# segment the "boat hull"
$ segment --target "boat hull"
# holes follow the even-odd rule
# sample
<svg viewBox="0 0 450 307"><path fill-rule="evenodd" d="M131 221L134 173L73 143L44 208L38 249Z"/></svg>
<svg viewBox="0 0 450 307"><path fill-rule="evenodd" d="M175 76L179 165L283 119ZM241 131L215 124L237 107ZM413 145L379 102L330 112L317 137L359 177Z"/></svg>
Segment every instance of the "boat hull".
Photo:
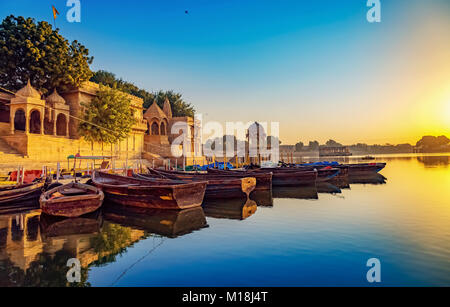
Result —
<svg viewBox="0 0 450 307"><path fill-rule="evenodd" d="M42 194L40 198L40 205L42 212L48 215L60 217L75 218L94 212L100 208L104 199L104 195L102 191L94 187L82 184L72 183L67 185L61 186L48 191ZM57 198L51 198L51 194L71 188L75 188L86 191L87 194L71 196L64 196Z"/></svg>
<svg viewBox="0 0 450 307"><path fill-rule="evenodd" d="M22 185L17 187L5 188L0 189L0 205L7 204L16 204L24 202L37 201L42 193L45 187L45 182L38 182L40 183Z"/></svg>
<svg viewBox="0 0 450 307"><path fill-rule="evenodd" d="M93 179L93 183L104 192L106 199L118 204L125 206L155 209L179 210L201 206L205 193L207 182L199 182L183 184L151 182L141 179L132 178L115 175L96 172Z"/></svg>
<svg viewBox="0 0 450 307"><path fill-rule="evenodd" d="M191 182L206 181L208 182L205 193L205 199L215 199L238 198L247 198L252 191L255 190L256 184L256 177L246 177L238 178L227 176L187 173L150 170L155 176L159 176L174 180ZM139 175L145 177L152 177L152 175Z"/></svg>
<svg viewBox="0 0 450 307"><path fill-rule="evenodd" d="M264 173L258 174L254 173L252 174L248 174L241 172L241 173L236 171L213 169L208 169L208 174L227 176L237 178L254 177L256 180L256 185L254 191L261 191L270 190L272 187L272 180L273 174L271 173Z"/></svg>
<svg viewBox="0 0 450 307"><path fill-rule="evenodd" d="M255 170L249 171L250 174L254 172L266 172L264 173L273 172L272 183L273 187L290 187L301 186L314 185L316 182L318 174L317 170L311 170L313 171L305 170L298 170L292 169L294 170L272 169L259 169Z"/></svg>

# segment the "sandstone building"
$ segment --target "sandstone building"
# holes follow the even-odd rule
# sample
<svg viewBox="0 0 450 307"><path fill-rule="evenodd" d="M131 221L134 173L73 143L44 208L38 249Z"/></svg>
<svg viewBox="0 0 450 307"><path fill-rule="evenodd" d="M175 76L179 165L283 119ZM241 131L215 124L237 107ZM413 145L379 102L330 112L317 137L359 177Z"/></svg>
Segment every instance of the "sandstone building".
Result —
<svg viewBox="0 0 450 307"><path fill-rule="evenodd" d="M173 117L170 104L167 100L163 111L155 102L144 114L143 99L127 94L131 100L136 122L127 138L114 145L87 142L78 135L78 126L83 109L82 105L91 101L99 89L99 85L92 82L85 82L82 86L60 93L55 90L45 98L29 83L18 91L14 95L5 91L0 91L0 162L16 161L20 163L26 160L45 162L63 162L70 156L78 153L82 156L109 156L114 157L118 160L133 160L148 158L160 160L173 157L169 146L182 132L171 133L174 123L182 121L185 125L187 132L185 138L191 142L191 151L194 151L195 140L194 135L194 119L187 117ZM198 141L198 147L202 143Z"/></svg>

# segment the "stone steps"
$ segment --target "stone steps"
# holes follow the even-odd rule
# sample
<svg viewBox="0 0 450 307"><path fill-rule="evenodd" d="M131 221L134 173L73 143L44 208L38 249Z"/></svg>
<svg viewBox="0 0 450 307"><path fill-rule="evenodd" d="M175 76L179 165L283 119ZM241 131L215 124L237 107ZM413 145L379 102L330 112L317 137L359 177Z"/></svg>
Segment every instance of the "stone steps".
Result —
<svg viewBox="0 0 450 307"><path fill-rule="evenodd" d="M23 155L18 152L8 145L4 140L0 139L0 165L5 165L3 164L11 165L15 165L18 163L24 163L22 162L26 160Z"/></svg>

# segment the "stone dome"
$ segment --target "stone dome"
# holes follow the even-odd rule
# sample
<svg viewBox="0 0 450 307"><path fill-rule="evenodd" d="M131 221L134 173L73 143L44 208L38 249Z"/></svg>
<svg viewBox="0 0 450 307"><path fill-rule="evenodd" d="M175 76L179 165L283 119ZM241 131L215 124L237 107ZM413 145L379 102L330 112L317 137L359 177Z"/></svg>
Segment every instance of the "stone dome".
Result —
<svg viewBox="0 0 450 307"><path fill-rule="evenodd" d="M27 85L18 91L16 92L15 96L18 97L33 98L37 99L41 99L41 93L31 86L30 80L28 80Z"/></svg>
<svg viewBox="0 0 450 307"><path fill-rule="evenodd" d="M66 102L63 97L60 96L55 88L52 94L50 95L46 98L46 102L49 103L53 104L57 103L61 104L65 104Z"/></svg>

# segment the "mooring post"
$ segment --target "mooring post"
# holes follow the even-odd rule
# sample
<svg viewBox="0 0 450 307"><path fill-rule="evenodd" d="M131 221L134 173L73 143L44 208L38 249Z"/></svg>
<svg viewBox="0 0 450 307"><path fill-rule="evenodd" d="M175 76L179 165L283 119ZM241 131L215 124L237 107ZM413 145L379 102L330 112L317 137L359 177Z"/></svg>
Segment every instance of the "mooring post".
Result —
<svg viewBox="0 0 450 307"><path fill-rule="evenodd" d="M23 186L24 182L25 173L25 169L23 166L22 168L21 183Z"/></svg>

